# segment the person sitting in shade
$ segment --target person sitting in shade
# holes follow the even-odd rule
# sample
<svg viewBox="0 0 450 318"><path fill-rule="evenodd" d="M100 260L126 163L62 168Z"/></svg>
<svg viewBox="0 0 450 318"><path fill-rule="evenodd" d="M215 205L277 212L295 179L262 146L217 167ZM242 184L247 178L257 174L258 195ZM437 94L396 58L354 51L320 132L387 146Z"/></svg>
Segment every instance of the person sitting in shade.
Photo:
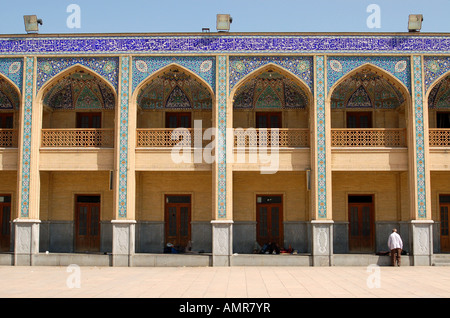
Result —
<svg viewBox="0 0 450 318"><path fill-rule="evenodd" d="M401 253L403 248L403 244L402 240L400 236L397 232L397 229L394 228L391 233L388 240L388 246L390 250L391 258L391 265L394 266L397 264L397 266L400 266L401 262Z"/></svg>

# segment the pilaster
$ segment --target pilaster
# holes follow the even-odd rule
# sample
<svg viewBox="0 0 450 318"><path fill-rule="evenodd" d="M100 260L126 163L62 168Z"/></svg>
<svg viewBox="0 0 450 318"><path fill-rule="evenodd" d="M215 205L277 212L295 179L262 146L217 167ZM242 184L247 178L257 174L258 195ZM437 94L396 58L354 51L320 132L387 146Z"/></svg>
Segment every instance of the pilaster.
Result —
<svg viewBox="0 0 450 318"><path fill-rule="evenodd" d="M331 170L330 123L330 107L326 103L326 56L319 55L314 57L314 102L311 106L311 163L311 225L313 264L316 266L331 265L332 261L332 248L333 244L332 227L333 226L331 208Z"/></svg>
<svg viewBox="0 0 450 318"><path fill-rule="evenodd" d="M410 238L412 242L413 265L431 265L432 261L433 247L433 234L432 232L433 224L431 212L431 194L430 175L428 157L429 140L428 133L428 111L424 107L428 104L424 102L425 91L424 86L423 56L417 55L412 55L412 73L413 82L412 89L412 101L411 114L409 117L409 163L411 222Z"/></svg>
<svg viewBox="0 0 450 318"><path fill-rule="evenodd" d="M215 160L213 164L213 203L214 207L212 224L213 246L212 250L213 256L213 266L229 266L232 252L232 166L227 162L227 158L233 155L233 149L232 145L233 136L226 134L231 132L232 124L232 103L228 97L228 57L220 54L217 59L217 81L216 98L213 125L216 129L215 144Z"/></svg>
<svg viewBox="0 0 450 318"><path fill-rule="evenodd" d="M135 251L135 162L134 158L135 148L136 114L136 104L130 105L131 85L131 56L120 56L119 75L118 102L117 104L115 134L115 154L114 177L114 220L112 220L113 232L112 252L113 260L113 266L130 266L131 258Z"/></svg>

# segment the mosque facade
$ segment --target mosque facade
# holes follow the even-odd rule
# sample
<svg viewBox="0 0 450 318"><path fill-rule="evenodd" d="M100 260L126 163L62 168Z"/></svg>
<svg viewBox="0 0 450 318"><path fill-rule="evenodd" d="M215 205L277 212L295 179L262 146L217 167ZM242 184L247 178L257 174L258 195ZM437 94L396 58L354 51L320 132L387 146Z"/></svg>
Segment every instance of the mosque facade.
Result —
<svg viewBox="0 0 450 318"><path fill-rule="evenodd" d="M434 265L450 251L448 212L450 205L450 42L449 34L401 33L204 33L182 34L136 34L0 35L0 263L6 265L58 265L71 264L117 266L196 266L281 265L315 266L389 264L387 238L396 227L404 242L404 265Z"/></svg>

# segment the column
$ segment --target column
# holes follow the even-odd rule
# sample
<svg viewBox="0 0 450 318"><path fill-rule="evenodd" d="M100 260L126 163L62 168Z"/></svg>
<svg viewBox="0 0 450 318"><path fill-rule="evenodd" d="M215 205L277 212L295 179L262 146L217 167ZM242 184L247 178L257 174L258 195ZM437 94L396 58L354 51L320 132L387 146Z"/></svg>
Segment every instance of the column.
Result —
<svg viewBox="0 0 450 318"><path fill-rule="evenodd" d="M20 128L18 148L18 164L17 168L18 178L17 200L18 218L14 220L14 265L33 265L33 255L39 253L39 205L40 191L39 158L40 126L42 111L35 99L36 58L32 57L25 57L24 62L24 83L22 95L22 110L20 113Z"/></svg>
<svg viewBox="0 0 450 318"><path fill-rule="evenodd" d="M408 146L409 152L409 171L411 222L411 233L412 243L413 265L431 265L433 249L432 231L431 204L430 196L431 192L430 181L430 174L428 164L428 113L424 106L424 100L423 60L422 56L412 56L412 105L408 118L409 142Z"/></svg>
<svg viewBox="0 0 450 318"><path fill-rule="evenodd" d="M212 221L212 260L213 266L231 266L232 244L232 169L231 165L227 163L227 156L231 156L233 150L231 141L233 140L232 136L227 136L227 128L232 127L232 104L228 97L228 56L220 55L217 59L217 67L218 73L217 78L216 101L213 124L217 131L215 141L215 160L212 167L213 173L213 207L214 218Z"/></svg>
<svg viewBox="0 0 450 318"><path fill-rule="evenodd" d="M128 56L121 56L119 66L118 108L116 112L115 141L114 192L114 208L115 218L112 222L112 262L113 266L132 266L132 258L135 252L135 168L134 163L135 147L136 113L135 104L130 105L131 85L131 58Z"/></svg>
<svg viewBox="0 0 450 318"><path fill-rule="evenodd" d="M330 107L325 102L326 93L325 62L325 56L314 56L314 104L311 113L311 163L311 247L313 262L313 266L329 266L333 264L332 258L333 254L333 225L331 209L331 171L330 160L331 156L330 137L331 130L330 119Z"/></svg>

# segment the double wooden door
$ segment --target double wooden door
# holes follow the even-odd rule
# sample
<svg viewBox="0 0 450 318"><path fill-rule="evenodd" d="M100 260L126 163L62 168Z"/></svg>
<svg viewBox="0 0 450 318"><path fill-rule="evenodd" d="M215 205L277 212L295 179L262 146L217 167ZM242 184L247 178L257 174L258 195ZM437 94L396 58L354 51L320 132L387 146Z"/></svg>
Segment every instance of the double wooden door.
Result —
<svg viewBox="0 0 450 318"><path fill-rule="evenodd" d="M371 128L372 126L372 113L370 112L347 112L347 128Z"/></svg>
<svg viewBox="0 0 450 318"><path fill-rule="evenodd" d="M0 252L6 252L10 251L10 231L11 227L10 223L11 219L11 195L0 195Z"/></svg>
<svg viewBox="0 0 450 318"><path fill-rule="evenodd" d="M441 252L450 252L450 244L449 225L449 221L450 199L450 195L441 195L440 198L439 206L440 220L440 236Z"/></svg>
<svg viewBox="0 0 450 318"><path fill-rule="evenodd" d="M96 195L78 195L76 198L75 225L75 250L79 252L100 252L100 196Z"/></svg>
<svg viewBox="0 0 450 318"><path fill-rule="evenodd" d="M191 195L165 195L165 244L170 243L177 247L185 248L191 239Z"/></svg>
<svg viewBox="0 0 450 318"><path fill-rule="evenodd" d="M348 208L349 230L349 252L372 253L374 250L374 204L372 195L350 195L348 198Z"/></svg>
<svg viewBox="0 0 450 318"><path fill-rule="evenodd" d="M257 225L257 241L260 246L262 246L267 243L276 243L281 249L284 245L283 236L283 210L282 195L262 195L257 197L257 204L256 202L257 209L256 213Z"/></svg>

